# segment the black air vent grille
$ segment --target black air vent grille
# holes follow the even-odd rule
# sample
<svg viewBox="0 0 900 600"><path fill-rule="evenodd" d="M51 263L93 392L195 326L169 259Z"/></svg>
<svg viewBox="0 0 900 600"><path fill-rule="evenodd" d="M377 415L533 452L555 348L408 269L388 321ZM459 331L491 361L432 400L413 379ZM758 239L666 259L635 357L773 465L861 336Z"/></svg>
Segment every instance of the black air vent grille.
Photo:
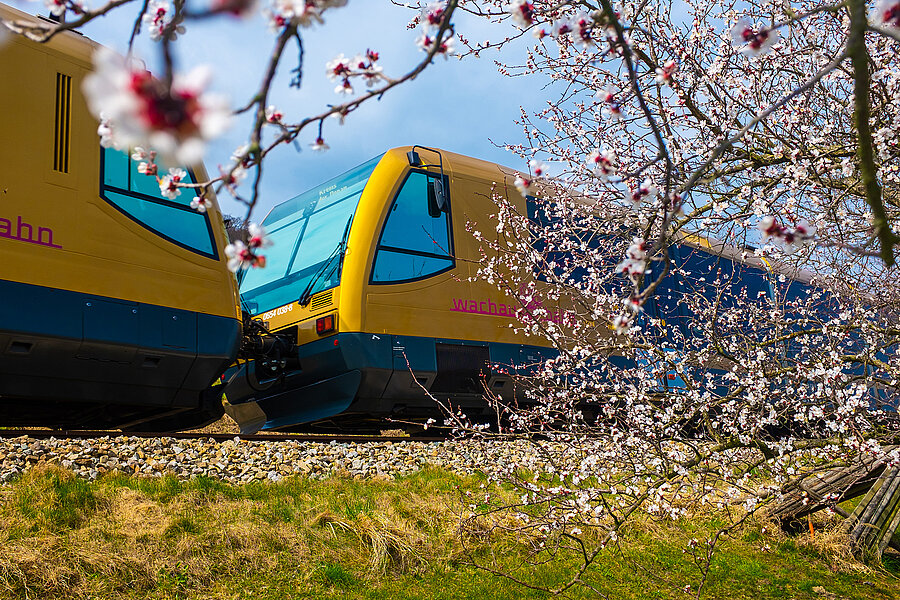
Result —
<svg viewBox="0 0 900 600"><path fill-rule="evenodd" d="M333 290L327 290L316 295L311 299L310 308L312 311L316 311L331 305L332 301Z"/></svg>
<svg viewBox="0 0 900 600"><path fill-rule="evenodd" d="M53 170L58 172L69 173L70 124L71 114L71 77L61 73L57 73L56 84L56 103Z"/></svg>
<svg viewBox="0 0 900 600"><path fill-rule="evenodd" d="M483 346L476 346L436 343L436 352L437 375L429 391L437 393L482 393L484 389L484 379L491 374L489 347Z"/></svg>

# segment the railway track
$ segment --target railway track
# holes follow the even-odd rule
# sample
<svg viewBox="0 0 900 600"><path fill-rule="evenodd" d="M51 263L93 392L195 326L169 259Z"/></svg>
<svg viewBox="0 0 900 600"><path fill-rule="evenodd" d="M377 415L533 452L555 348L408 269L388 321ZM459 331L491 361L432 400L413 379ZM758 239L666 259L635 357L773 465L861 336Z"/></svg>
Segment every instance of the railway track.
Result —
<svg viewBox="0 0 900 600"><path fill-rule="evenodd" d="M0 439L5 438L29 437L35 439L84 439L114 437L158 438L183 439L187 440L194 439L212 440L222 442L238 438L244 441L263 441L276 442L289 441L327 443L357 443L380 442L402 443L407 442L434 442L445 441L447 437L433 436L426 437L420 436L381 435L363 434L297 433L248 434L185 432L126 432L115 430L66 430L44 429L0 429Z"/></svg>

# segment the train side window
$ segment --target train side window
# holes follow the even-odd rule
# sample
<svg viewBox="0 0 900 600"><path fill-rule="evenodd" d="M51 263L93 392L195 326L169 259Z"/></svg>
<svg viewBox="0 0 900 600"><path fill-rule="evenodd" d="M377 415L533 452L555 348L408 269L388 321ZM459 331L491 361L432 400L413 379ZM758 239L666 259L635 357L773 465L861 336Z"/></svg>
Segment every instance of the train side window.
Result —
<svg viewBox="0 0 900 600"><path fill-rule="evenodd" d="M372 283L394 283L417 280L432 276L453 268L452 243L449 212L440 212L435 218L429 214L428 191L433 179L427 173L411 172L398 193L388 214L376 252L371 279Z"/></svg>
<svg viewBox="0 0 900 600"><path fill-rule="evenodd" d="M528 220L539 226L545 226L550 224L554 221L548 216L545 201L534 196L528 195L526 197L526 205Z"/></svg>
<svg viewBox="0 0 900 600"><path fill-rule="evenodd" d="M211 258L218 258L208 214L197 212L189 206L197 191L184 189L175 200L162 197L156 178L137 172L137 161L132 160L128 153L107 148L102 150L102 163L101 196L113 206L154 233L182 247ZM193 173L189 173L190 182L196 182Z"/></svg>
<svg viewBox="0 0 900 600"><path fill-rule="evenodd" d="M103 185L127 190L129 186L129 179L130 159L127 153L123 152L119 152L109 148L102 149L103 163L102 167L103 179Z"/></svg>
<svg viewBox="0 0 900 600"><path fill-rule="evenodd" d="M772 297L772 292L767 272L756 267L745 265L736 270L737 280L733 286L733 293L737 294L746 293L747 300L753 303L759 302Z"/></svg>
<svg viewBox="0 0 900 600"><path fill-rule="evenodd" d="M181 244L208 255L213 255L213 246L207 231L205 216L193 210L173 210L171 207L116 192L106 191L106 200L136 220L149 229Z"/></svg>
<svg viewBox="0 0 900 600"><path fill-rule="evenodd" d="M723 276L723 271L730 273L731 262L708 252L686 245L679 245L677 252L677 265L681 271L678 280L680 291L677 298L699 304L701 311L712 307L718 298L716 286ZM698 314L687 304L680 304L678 309L683 335L690 338L703 334L702 329L693 325ZM663 310L672 310L667 305Z"/></svg>
<svg viewBox="0 0 900 600"><path fill-rule="evenodd" d="M543 260L547 263L554 263L558 265L554 270L554 275L559 278L564 276L564 269L562 265L567 261L568 252L549 250L547 240L542 236L544 228L559 222L559 216L551 216L548 212L549 203L543 199L528 195L526 199L526 206L529 225L529 234L532 247L539 253L543 254ZM546 282L550 281L549 274L542 268L535 264L534 269L534 276L539 281ZM585 275L585 271L582 270L568 274L578 282ZM573 232L573 236L578 235Z"/></svg>
<svg viewBox="0 0 900 600"><path fill-rule="evenodd" d="M669 274L661 281L652 297L651 313L655 309L655 316L663 320L663 330L667 343L673 343L680 342L680 335L675 331L683 331L685 321L680 303L683 294L680 277L675 266L679 261L681 249L676 243L668 247L668 257L671 262ZM652 261L650 266L651 270L649 277L645 280L645 284L656 280L661 274L665 266L662 261Z"/></svg>
<svg viewBox="0 0 900 600"><path fill-rule="evenodd" d="M137 193L155 197L160 197L160 193L159 184L156 177L140 173L138 169L140 161L133 160L129 160L130 164L129 190ZM173 201L180 204L189 204L194 195L190 190L182 190L182 193L176 197ZM160 167L159 173L160 177L167 173L167 169Z"/></svg>
<svg viewBox="0 0 900 600"><path fill-rule="evenodd" d="M694 296L703 297L709 303L715 302L717 298L715 284L721 280L722 274L720 268L724 265L730 274L730 261L720 261L720 257L689 246L681 246L680 251L680 267L686 271L687 275L682 282L683 292Z"/></svg>

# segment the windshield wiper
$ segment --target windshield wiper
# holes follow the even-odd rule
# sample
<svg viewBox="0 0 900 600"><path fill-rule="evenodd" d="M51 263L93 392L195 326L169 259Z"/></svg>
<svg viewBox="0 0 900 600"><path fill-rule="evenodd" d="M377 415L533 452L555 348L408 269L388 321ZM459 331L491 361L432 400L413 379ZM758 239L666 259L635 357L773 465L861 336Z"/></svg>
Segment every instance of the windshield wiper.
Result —
<svg viewBox="0 0 900 600"><path fill-rule="evenodd" d="M339 266L344 256L346 248L346 243L353 217L351 214L345 227L345 229L340 241L337 246L316 272L301 294L298 301L300 306L305 306L310 302L313 290L315 285L328 270L337 255L340 257Z"/></svg>

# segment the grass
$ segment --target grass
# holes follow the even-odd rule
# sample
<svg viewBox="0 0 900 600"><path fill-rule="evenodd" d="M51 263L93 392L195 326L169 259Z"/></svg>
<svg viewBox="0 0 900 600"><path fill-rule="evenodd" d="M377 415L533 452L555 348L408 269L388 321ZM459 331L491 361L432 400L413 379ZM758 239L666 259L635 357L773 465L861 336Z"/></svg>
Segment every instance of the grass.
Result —
<svg viewBox="0 0 900 600"><path fill-rule="evenodd" d="M40 466L0 488L0 598L203 599L395 598L400 599L504 598L545 598L550 596L474 567L473 562L515 574L534 585L556 586L570 577L577 558L561 550L552 561L541 560L526 540L490 527L460 535L461 496L467 491L482 492L482 481L431 469L404 478L366 480L335 477L323 481L292 477L277 483L231 485L210 479L140 478L118 475L87 482L58 467ZM881 570L864 567L842 552L841 538L831 521L821 521L812 539L808 532L793 538L758 522L723 540L710 567L703 598L842 598L883 599L900 597L900 562L888 555ZM714 514L697 519L674 523L638 520L623 533L620 543L603 551L582 578L610 598L692 598L701 574L685 549L691 538L703 539L719 525ZM569 598L597 597L586 588L572 588ZM492 489L495 498L506 492Z"/></svg>

